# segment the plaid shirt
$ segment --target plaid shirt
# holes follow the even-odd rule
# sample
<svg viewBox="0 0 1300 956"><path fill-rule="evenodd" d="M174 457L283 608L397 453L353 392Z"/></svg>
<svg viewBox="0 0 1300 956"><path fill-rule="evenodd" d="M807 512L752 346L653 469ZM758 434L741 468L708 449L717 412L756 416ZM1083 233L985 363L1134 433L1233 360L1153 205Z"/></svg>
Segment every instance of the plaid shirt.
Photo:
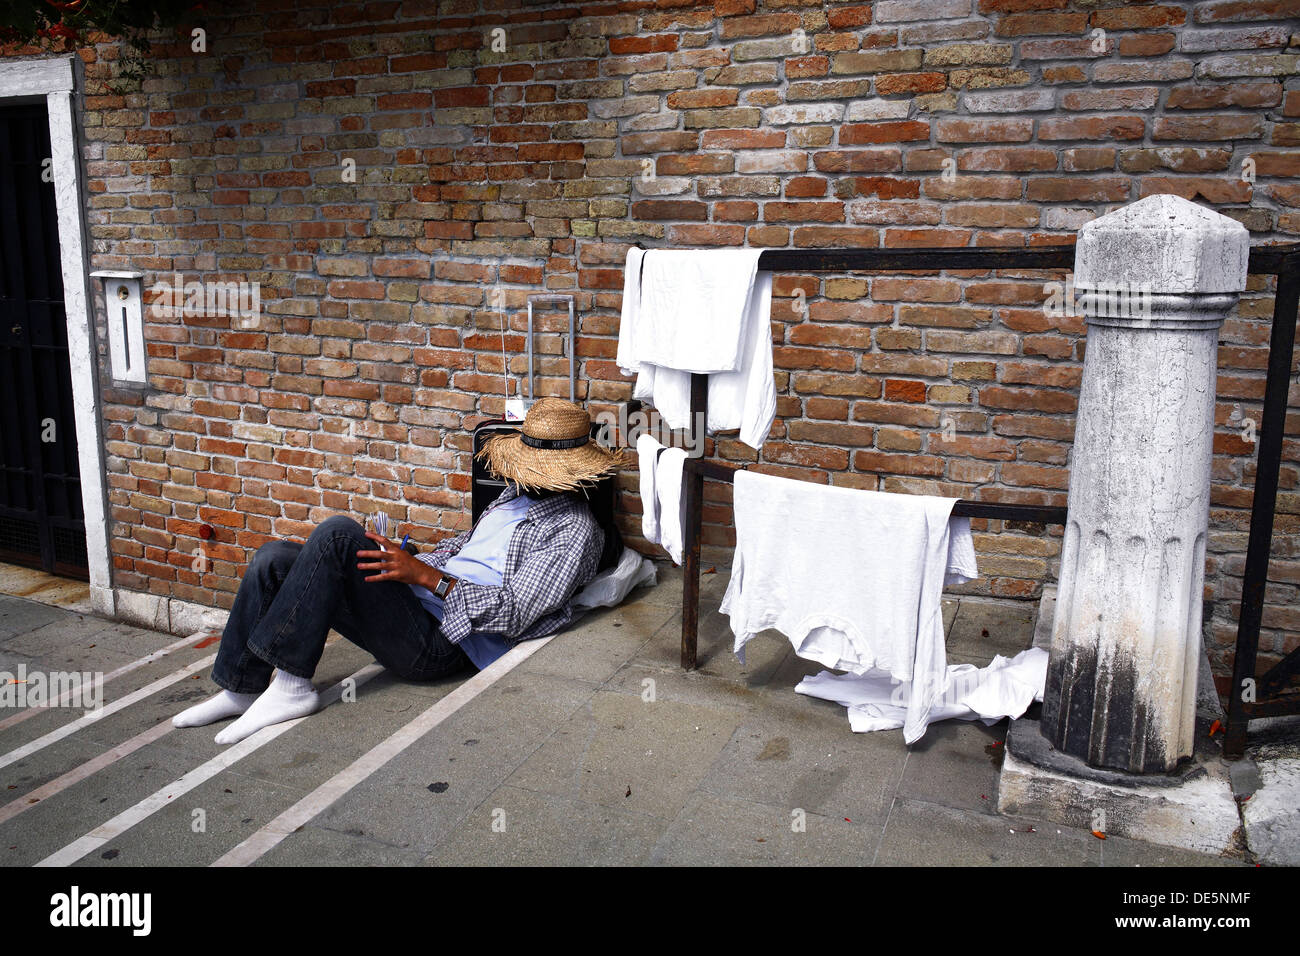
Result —
<svg viewBox="0 0 1300 956"><path fill-rule="evenodd" d="M568 603L573 594L595 576L604 544L604 532L596 522L585 500L577 494L562 493L534 502L511 536L501 586L486 586L459 579L445 600L442 632L455 645L473 631L500 634L510 646L562 630L575 616ZM417 555L418 560L439 569L469 541L474 529L439 542L432 551ZM518 496L517 487L511 483L483 514Z"/></svg>

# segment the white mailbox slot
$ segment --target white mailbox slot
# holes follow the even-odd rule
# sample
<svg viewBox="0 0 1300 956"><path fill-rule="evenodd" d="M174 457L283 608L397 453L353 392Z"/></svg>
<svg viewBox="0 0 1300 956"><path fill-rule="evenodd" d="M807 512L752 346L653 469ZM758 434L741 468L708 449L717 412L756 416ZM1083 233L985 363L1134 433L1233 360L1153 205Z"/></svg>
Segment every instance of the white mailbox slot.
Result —
<svg viewBox="0 0 1300 956"><path fill-rule="evenodd" d="M101 280L106 304L106 329L109 347L112 376L116 382L146 383L146 366L143 327L142 284L143 273L104 270L92 272L91 276Z"/></svg>

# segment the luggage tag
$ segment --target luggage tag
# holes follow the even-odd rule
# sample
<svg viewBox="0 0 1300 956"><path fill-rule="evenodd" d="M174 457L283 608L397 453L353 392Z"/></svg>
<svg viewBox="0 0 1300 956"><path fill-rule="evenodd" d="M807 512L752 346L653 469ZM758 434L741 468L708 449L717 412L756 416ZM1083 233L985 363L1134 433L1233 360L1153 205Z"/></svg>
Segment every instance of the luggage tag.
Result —
<svg viewBox="0 0 1300 956"><path fill-rule="evenodd" d="M523 421L526 415L527 410L527 406L523 398L518 397L508 398L505 405L505 420L514 422Z"/></svg>

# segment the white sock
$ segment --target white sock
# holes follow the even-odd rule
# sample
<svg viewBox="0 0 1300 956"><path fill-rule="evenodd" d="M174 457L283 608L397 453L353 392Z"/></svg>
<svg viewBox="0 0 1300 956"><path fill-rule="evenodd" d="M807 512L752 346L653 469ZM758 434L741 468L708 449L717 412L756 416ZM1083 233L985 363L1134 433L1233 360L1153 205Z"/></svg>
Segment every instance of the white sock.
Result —
<svg viewBox="0 0 1300 956"><path fill-rule="evenodd" d="M199 704L193 706L174 716L172 720L173 726L178 728L185 727L203 726L226 718L242 714L249 709L259 695L250 693L237 693L223 689L220 693Z"/></svg>
<svg viewBox="0 0 1300 956"><path fill-rule="evenodd" d="M236 743L266 727L311 714L319 707L319 697L310 679L297 677L276 669L273 681L268 689L259 696L240 718L216 735L215 742L220 745Z"/></svg>

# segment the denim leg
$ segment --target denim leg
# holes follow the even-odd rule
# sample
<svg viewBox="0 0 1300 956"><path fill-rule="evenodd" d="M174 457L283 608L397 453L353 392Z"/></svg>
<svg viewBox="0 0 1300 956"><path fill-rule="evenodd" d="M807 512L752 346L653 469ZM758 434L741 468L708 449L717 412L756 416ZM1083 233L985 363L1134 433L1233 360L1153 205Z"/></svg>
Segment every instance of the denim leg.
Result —
<svg viewBox="0 0 1300 956"><path fill-rule="evenodd" d="M355 595L346 591L333 620L334 629L351 641L374 655L378 662L403 679L419 681L433 679L473 667L466 654L443 635L439 621L425 609L407 585L395 582L362 582ZM380 589L378 608L368 589Z"/></svg>
<svg viewBox="0 0 1300 956"><path fill-rule="evenodd" d="M375 656L377 661L403 678L426 679L469 664L466 655L442 636L436 619L425 610L408 586L397 582L365 582L368 572L357 569L357 551L377 549L356 520L336 515L319 524L302 548L270 606L249 637L248 649L263 661L298 677L312 677L331 627Z"/></svg>
<svg viewBox="0 0 1300 956"><path fill-rule="evenodd" d="M226 689L239 693L260 693L268 687L272 676L273 667L248 649L248 638L265 616L281 588L303 546L294 542L277 541L267 543L258 549L243 576L222 637L212 675L214 682Z"/></svg>

